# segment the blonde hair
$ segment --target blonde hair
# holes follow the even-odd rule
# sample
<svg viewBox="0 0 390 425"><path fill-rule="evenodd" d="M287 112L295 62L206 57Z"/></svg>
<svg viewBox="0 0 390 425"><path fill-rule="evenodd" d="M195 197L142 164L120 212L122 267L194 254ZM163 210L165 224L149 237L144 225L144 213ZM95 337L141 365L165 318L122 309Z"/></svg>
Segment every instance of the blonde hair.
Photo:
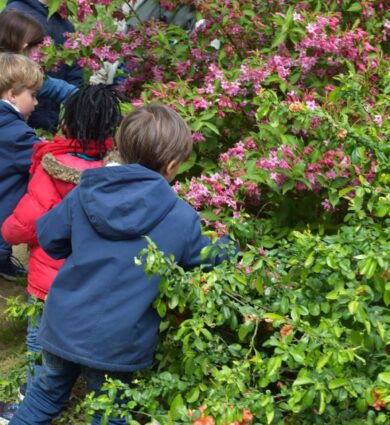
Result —
<svg viewBox="0 0 390 425"><path fill-rule="evenodd" d="M190 156L192 149L192 139L190 130L184 120L171 108L161 105L154 104L138 108L124 117L116 135L116 143L121 156L125 163L137 163L158 172L171 161L176 161L179 163L186 160Z"/></svg>
<svg viewBox="0 0 390 425"><path fill-rule="evenodd" d="M43 74L38 64L37 64L25 56L20 54L8 53L0 53L0 97L7 91L11 89L17 94L19 94L26 89L38 91L41 87L43 82Z"/></svg>

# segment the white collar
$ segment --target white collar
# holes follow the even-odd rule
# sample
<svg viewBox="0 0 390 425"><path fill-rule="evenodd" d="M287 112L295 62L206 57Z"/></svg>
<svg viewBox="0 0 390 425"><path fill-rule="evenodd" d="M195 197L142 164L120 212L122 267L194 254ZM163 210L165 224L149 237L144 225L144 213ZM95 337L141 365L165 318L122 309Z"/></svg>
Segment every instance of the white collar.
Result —
<svg viewBox="0 0 390 425"><path fill-rule="evenodd" d="M13 104L9 101L5 99L0 99L4 102L8 104L12 107L13 107L13 109L20 113L22 112Z"/></svg>

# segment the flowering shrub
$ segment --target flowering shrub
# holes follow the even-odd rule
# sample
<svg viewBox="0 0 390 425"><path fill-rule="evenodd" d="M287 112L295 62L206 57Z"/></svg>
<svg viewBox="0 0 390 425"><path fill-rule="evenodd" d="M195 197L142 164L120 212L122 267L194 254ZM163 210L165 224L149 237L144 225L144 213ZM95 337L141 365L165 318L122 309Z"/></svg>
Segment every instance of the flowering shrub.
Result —
<svg viewBox="0 0 390 425"><path fill-rule="evenodd" d="M46 41L39 59L48 70L61 61L77 61L84 67L86 79L105 62L120 62L118 87L127 98L123 111L148 102L157 101L171 106L183 116L192 130L195 150L182 169L174 190L198 210L208 231L231 234L240 244L243 256L208 273L201 269L187 272L179 268L171 257L163 257L152 241L136 261L148 272L162 275L161 296L154 303L162 319L161 338L153 369L138 373L130 388L116 381L107 382L108 393L97 398L89 396L83 408L89 413L99 410L107 417L115 410L131 423L191 424L384 424L389 422L390 381L389 354L389 189L389 43L390 23L388 2L380 0L279 1L219 0L159 1L171 10L186 2L194 8L199 23L190 32L154 19L124 31L115 24L137 15L130 0L126 10L121 1L68 0L60 4L59 12L77 19L77 32L69 35L62 51ZM115 405L116 390L123 389L130 400L126 407ZM58 1L50 3L51 12L57 9Z"/></svg>

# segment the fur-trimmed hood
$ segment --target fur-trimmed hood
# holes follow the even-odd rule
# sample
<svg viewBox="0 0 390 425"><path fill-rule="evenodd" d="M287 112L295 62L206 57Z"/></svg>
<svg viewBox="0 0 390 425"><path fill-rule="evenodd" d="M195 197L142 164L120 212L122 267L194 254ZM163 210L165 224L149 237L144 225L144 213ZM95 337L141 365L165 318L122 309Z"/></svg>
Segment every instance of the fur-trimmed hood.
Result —
<svg viewBox="0 0 390 425"><path fill-rule="evenodd" d="M49 152L42 159L42 167L51 177L68 183L79 184L81 173L86 169L99 167L103 166L120 165L121 162L119 154L116 150L109 150L101 161L93 161L94 164L90 161L74 156L67 154L55 155Z"/></svg>

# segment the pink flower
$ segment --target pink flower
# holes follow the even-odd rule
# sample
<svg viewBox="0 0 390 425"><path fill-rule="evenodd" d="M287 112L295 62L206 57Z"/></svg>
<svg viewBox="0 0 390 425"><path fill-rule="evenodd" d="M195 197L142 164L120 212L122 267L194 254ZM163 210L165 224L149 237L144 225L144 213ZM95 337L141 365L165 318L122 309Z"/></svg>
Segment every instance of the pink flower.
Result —
<svg viewBox="0 0 390 425"><path fill-rule="evenodd" d="M195 109L199 110L200 109L207 109L212 105L211 102L206 101L204 98L196 98L192 100L195 107Z"/></svg>
<svg viewBox="0 0 390 425"><path fill-rule="evenodd" d="M304 21L303 17L297 12L295 10L293 13L293 20L296 22L300 22Z"/></svg>
<svg viewBox="0 0 390 425"><path fill-rule="evenodd" d="M325 211L329 211L330 212L334 211L334 207L333 207L330 202L326 197L321 203L321 204L323 207Z"/></svg>
<svg viewBox="0 0 390 425"><path fill-rule="evenodd" d="M216 221L214 225L214 227L217 232L218 236L222 236L227 233L227 229L225 225L218 221Z"/></svg>
<svg viewBox="0 0 390 425"><path fill-rule="evenodd" d="M374 117L374 121L376 122L379 127L381 127L383 122L383 118L379 115L375 115Z"/></svg>
<svg viewBox="0 0 390 425"><path fill-rule="evenodd" d="M307 101L306 104L307 108L311 110L315 110L316 106L316 102L313 100L309 101Z"/></svg>
<svg viewBox="0 0 390 425"><path fill-rule="evenodd" d="M196 131L192 133L192 140L197 143L201 143L206 141L206 139L201 132L197 131Z"/></svg>

